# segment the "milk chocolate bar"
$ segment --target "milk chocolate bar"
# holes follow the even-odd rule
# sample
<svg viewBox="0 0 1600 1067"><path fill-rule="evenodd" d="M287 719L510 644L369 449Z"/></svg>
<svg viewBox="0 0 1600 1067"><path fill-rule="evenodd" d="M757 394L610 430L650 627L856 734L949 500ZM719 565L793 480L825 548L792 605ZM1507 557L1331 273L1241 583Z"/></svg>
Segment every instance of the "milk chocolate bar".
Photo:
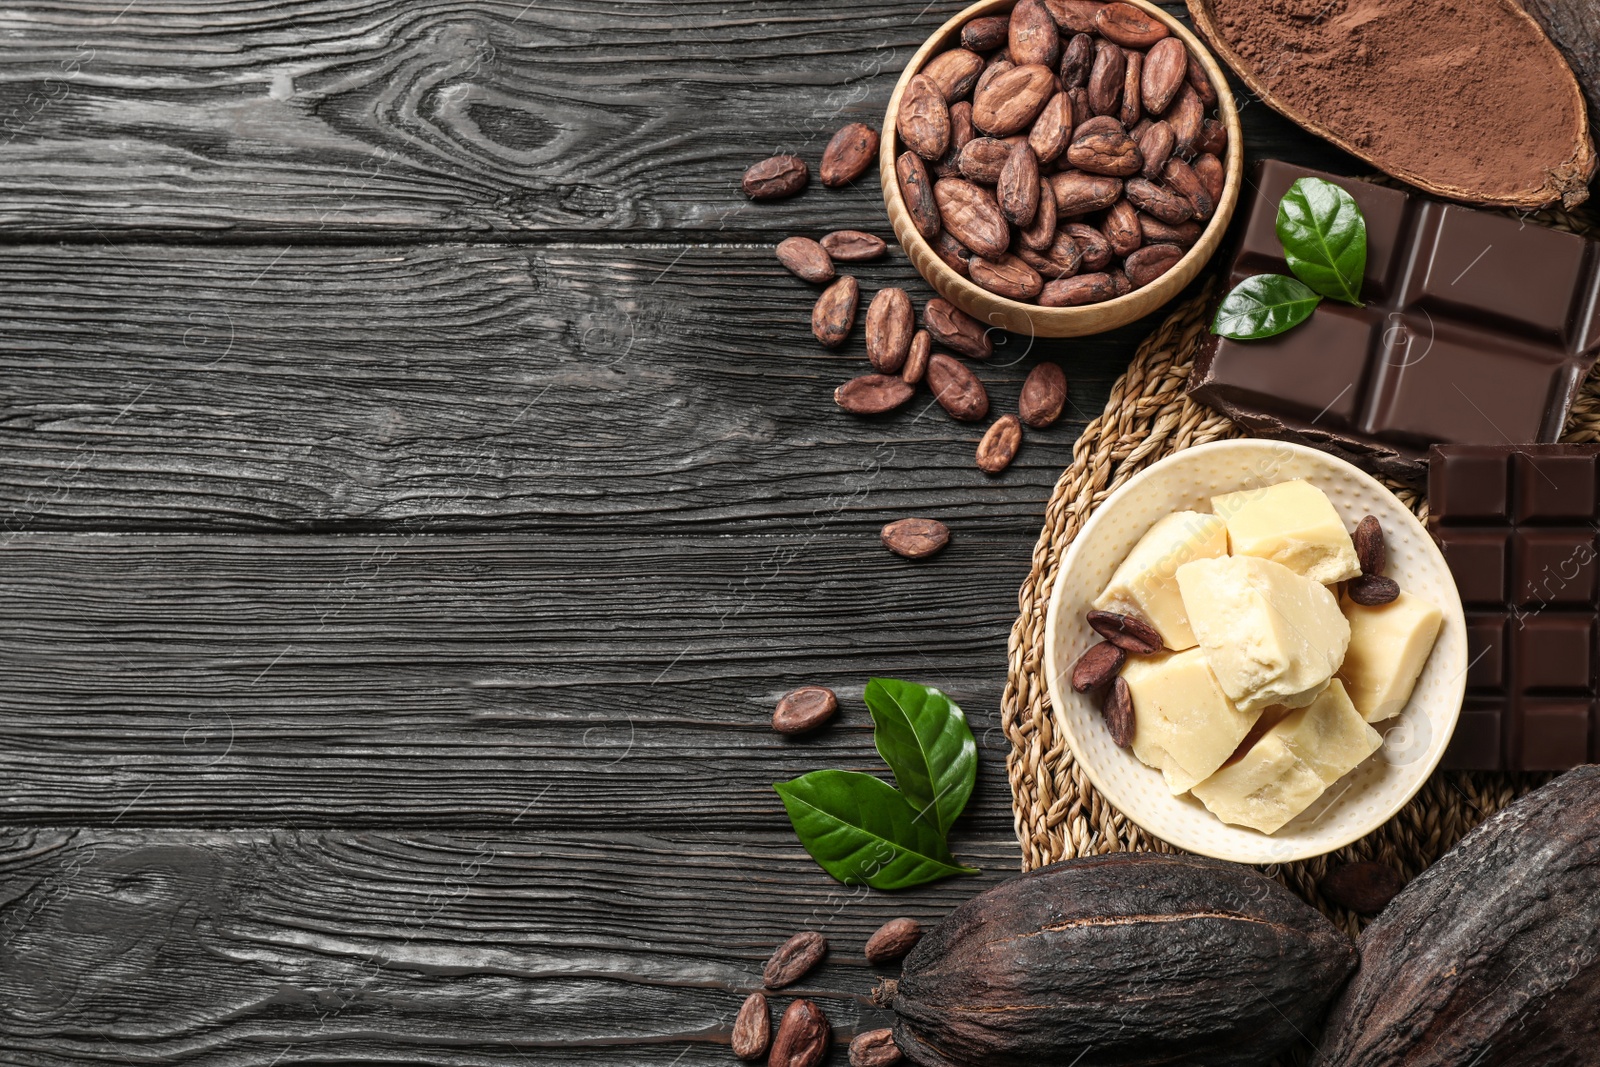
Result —
<svg viewBox="0 0 1600 1067"><path fill-rule="evenodd" d="M1305 176L1323 177L1350 191L1366 219L1368 247L1361 308L1326 299L1306 322L1274 337L1245 341L1209 336L1197 355L1190 381L1191 396L1223 412L1255 435L1300 441L1340 456L1371 472L1419 483L1425 476L1430 444L1518 444L1557 441L1578 388L1600 352L1600 247L1597 242L1512 217L1437 202L1390 188L1266 160L1254 170L1255 194L1226 277L1226 289L1256 273L1290 274L1275 228L1278 203L1295 179Z"/></svg>
<svg viewBox="0 0 1600 1067"><path fill-rule="evenodd" d="M1460 720L1441 766L1451 769L1560 770L1600 759L1600 590L1597 586L1596 538L1600 512L1600 445L1449 445L1431 449L1428 484L1430 529L1453 572L1466 612L1468 635L1467 693Z"/></svg>

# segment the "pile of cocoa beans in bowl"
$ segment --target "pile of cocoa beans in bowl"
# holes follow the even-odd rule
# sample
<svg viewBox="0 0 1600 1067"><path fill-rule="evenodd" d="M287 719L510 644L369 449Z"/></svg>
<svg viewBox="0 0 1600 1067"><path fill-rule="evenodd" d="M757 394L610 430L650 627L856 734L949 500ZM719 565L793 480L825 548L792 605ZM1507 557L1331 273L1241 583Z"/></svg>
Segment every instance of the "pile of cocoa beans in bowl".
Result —
<svg viewBox="0 0 1600 1067"><path fill-rule="evenodd" d="M1020 0L1010 14L975 18L962 27L959 46L934 55L905 86L895 124L901 150L896 167L901 196L916 228L945 263L980 287L1005 298L1050 307L1080 306L1108 300L1150 284L1173 267L1200 236L1224 194L1227 129L1214 113L1219 98L1203 67L1164 23L1129 4L1096 0Z"/></svg>

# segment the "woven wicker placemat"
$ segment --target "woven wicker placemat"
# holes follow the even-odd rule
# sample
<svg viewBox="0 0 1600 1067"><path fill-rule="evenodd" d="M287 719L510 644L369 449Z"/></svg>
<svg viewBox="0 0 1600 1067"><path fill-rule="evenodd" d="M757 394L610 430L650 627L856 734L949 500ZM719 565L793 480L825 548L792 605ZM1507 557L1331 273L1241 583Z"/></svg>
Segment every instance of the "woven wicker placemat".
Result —
<svg viewBox="0 0 1600 1067"><path fill-rule="evenodd" d="M1202 293L1182 304L1141 344L1126 373L1116 381L1103 414L1088 424L1050 498L1028 576L1019 593L1020 614L1010 634L1008 677L1002 700L1002 726L1012 745L1008 763L1015 824L1026 871L1062 859L1118 851L1177 851L1132 823L1099 794L1077 763L1053 719L1044 674L1044 619L1063 555L1093 510L1115 489L1162 457L1208 441L1245 436L1228 418L1187 398L1184 392L1195 352L1203 337L1215 280ZM1362 921L1319 897L1317 884L1330 868L1361 859L1389 863L1408 880L1426 868L1478 823L1551 776L1501 773L1436 772L1410 804L1382 828L1334 854L1265 869L1352 934ZM1575 404L1564 441L1600 441L1600 379L1591 374ZM1542 212L1536 220L1563 229L1590 233L1589 219L1563 212ZM1391 483L1400 499L1422 516L1427 503L1415 490Z"/></svg>

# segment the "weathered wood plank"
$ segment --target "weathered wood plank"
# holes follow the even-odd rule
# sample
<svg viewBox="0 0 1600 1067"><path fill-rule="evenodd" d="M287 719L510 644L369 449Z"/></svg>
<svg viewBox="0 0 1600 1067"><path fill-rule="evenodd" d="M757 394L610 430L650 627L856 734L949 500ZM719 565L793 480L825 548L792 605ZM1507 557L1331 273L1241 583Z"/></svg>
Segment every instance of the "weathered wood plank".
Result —
<svg viewBox="0 0 1600 1067"><path fill-rule="evenodd" d="M469 835L295 831L152 831L16 830L0 833L0 1053L6 1064L46 1067L103 1063L253 1065L342 1062L471 1065L565 1062L726 1065L731 1020L745 994L760 987L760 967L774 945L800 928L821 929L833 947L827 963L796 987L773 996L775 1010L797 993L820 1003L837 1030L836 1064L851 1033L884 1019L865 999L877 979L893 970L868 966L859 951L873 928L897 915L936 921L964 899L1014 873L1016 846L1005 835L967 836L957 848L986 873L892 895L834 884L784 832L563 835L508 829Z"/></svg>
<svg viewBox="0 0 1600 1067"><path fill-rule="evenodd" d="M822 350L808 329L814 290L785 273L765 246L184 247L0 247L0 380L0 534L65 528L348 529L677 529L778 522L787 531L850 518L881 522L915 508L986 530L1030 531L1083 423L1098 410L1147 322L1089 340L1034 343L1009 337L1004 356L982 370L998 412L1014 407L1023 377L1038 358L1057 358L1067 370L1075 393L1065 421L1048 431L1032 432L1017 464L1000 479L978 472L972 454L983 427L953 423L927 395L886 419L862 420L842 413L830 398L835 385L866 369L860 332L839 352ZM902 255L859 267L866 296L891 283L931 296Z"/></svg>
<svg viewBox="0 0 1600 1067"><path fill-rule="evenodd" d="M849 120L878 124L901 67L928 33L964 5L958 0L876 0L862 5L797 5L771 0L714 0L383 2L304 0L242 9L199 0L177 7L140 0L89 0L71 5L25 0L0 12L0 234L57 236L96 242L179 232L199 237L299 241L384 233L457 237L652 231L735 236L836 227L852 215L882 216L875 177L846 192L814 189L783 205L751 205L737 183L747 164L777 150L799 151L815 162L831 132ZM1288 146L1323 164L1346 158L1261 108L1250 116L1254 149L1274 154Z"/></svg>
<svg viewBox="0 0 1600 1067"><path fill-rule="evenodd" d="M913 565L882 550L871 527L844 522L805 533L693 537L107 535L24 534L0 547L6 592L0 643L0 822L35 825L588 827L768 827L785 819L769 783L820 767L879 768L860 688L875 673L937 684L965 707L983 747L984 827L1010 827L998 714L1006 641L1033 537L959 536L941 558ZM807 738L787 739L770 730L771 707L783 691L808 681L837 687L846 707L834 724Z"/></svg>

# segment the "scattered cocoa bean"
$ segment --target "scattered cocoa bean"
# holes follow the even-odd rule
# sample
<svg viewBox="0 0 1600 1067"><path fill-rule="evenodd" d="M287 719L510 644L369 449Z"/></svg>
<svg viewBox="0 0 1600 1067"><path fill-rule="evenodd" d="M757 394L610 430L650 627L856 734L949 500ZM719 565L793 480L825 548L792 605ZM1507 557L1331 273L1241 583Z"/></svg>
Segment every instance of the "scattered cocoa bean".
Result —
<svg viewBox="0 0 1600 1067"><path fill-rule="evenodd" d="M1009 20L1008 16L990 16L973 19L964 25L961 34L961 43L964 48L975 52L984 53L989 52L1005 44L1008 38Z"/></svg>
<svg viewBox="0 0 1600 1067"><path fill-rule="evenodd" d="M1005 70L975 89L973 103L973 122L977 129L992 136L1006 136L1024 130L1033 122L1056 89L1055 73L1048 67L1036 64L1024 64Z"/></svg>
<svg viewBox="0 0 1600 1067"><path fill-rule="evenodd" d="M877 415L896 409L908 401L914 392L911 384L899 376L875 373L859 376L838 386L835 390L834 397L836 404L847 412L858 415Z"/></svg>
<svg viewBox="0 0 1600 1067"><path fill-rule="evenodd" d="M1010 147L1009 156L1000 173L996 191L996 197L1003 215L1011 223L1020 228L1028 226L1033 220L1038 208L1041 178L1038 158L1028 143L1024 141Z"/></svg>
<svg viewBox="0 0 1600 1067"><path fill-rule="evenodd" d="M838 708L837 698L833 690L820 686L803 686L785 694L777 703L771 720L774 731L788 735L804 734L821 726L835 714Z"/></svg>
<svg viewBox="0 0 1600 1067"><path fill-rule="evenodd" d="M971 371L952 356L934 351L930 356L926 379L937 401L946 412L959 421L979 421L987 415L989 407L987 393L979 379Z"/></svg>
<svg viewBox="0 0 1600 1067"><path fill-rule="evenodd" d="M1171 33L1166 25L1137 8L1120 2L1106 3L1095 16L1094 27L1102 36L1126 48L1148 49Z"/></svg>
<svg viewBox="0 0 1600 1067"><path fill-rule="evenodd" d="M798 236L791 236L779 243L775 251L781 264L802 280L820 284L832 281L835 276L835 268L831 257L823 245L809 238Z"/></svg>
<svg viewBox="0 0 1600 1067"><path fill-rule="evenodd" d="M1382 575L1386 567L1386 546L1380 521L1374 515L1366 515L1356 526L1352 539L1362 573L1368 575Z"/></svg>
<svg viewBox="0 0 1600 1067"><path fill-rule="evenodd" d="M869 305L865 322L865 340L868 359L874 369L884 374L897 374L908 356L913 335L916 331L915 313L910 296L904 290L896 288L884 288L877 293Z"/></svg>
<svg viewBox="0 0 1600 1067"><path fill-rule="evenodd" d="M877 236L857 230L840 230L831 232L820 239L821 246L834 261L843 262L871 261L880 257L887 251L887 243Z"/></svg>
<svg viewBox="0 0 1600 1067"><path fill-rule="evenodd" d="M948 148L950 133L949 113L942 88L926 75L919 73L911 78L901 98L896 120L896 128L902 142L908 148L927 161L937 161Z"/></svg>
<svg viewBox="0 0 1600 1067"><path fill-rule="evenodd" d="M1139 212L1124 198L1108 209L1102 228L1115 255L1127 257L1140 247L1143 241L1143 235L1139 223Z"/></svg>
<svg viewBox="0 0 1600 1067"><path fill-rule="evenodd" d="M894 1042L892 1029L884 1028L859 1033L849 1044L848 1060L851 1067L890 1067L901 1062L902 1054Z"/></svg>
<svg viewBox="0 0 1600 1067"><path fill-rule="evenodd" d="M1130 254L1124 261L1124 273L1133 288L1140 288L1151 283L1175 266L1185 253L1185 249L1173 244L1155 244L1142 247Z"/></svg>
<svg viewBox="0 0 1600 1067"><path fill-rule="evenodd" d="M1110 682L1117 674L1126 660L1126 651L1114 644L1103 642L1091 646L1078 660L1071 671L1070 683L1075 692L1086 693L1098 689Z"/></svg>
<svg viewBox="0 0 1600 1067"><path fill-rule="evenodd" d="M1049 282L1042 289L1038 301L1041 306L1050 307L1081 306L1114 298L1117 294L1111 275L1104 273L1091 273Z"/></svg>
<svg viewBox="0 0 1600 1067"><path fill-rule="evenodd" d="M1120 675L1113 679L1103 698L1101 710L1113 744L1125 749L1131 746L1135 732L1135 718L1130 686Z"/></svg>
<svg viewBox="0 0 1600 1067"><path fill-rule="evenodd" d="M1352 601L1363 606L1378 606L1392 602L1398 597L1400 590L1398 585L1393 579L1375 574L1363 574L1347 582L1346 592Z"/></svg>
<svg viewBox="0 0 1600 1067"><path fill-rule="evenodd" d="M1405 887L1401 875L1388 865L1370 861L1348 863L1334 868L1317 884L1321 895L1334 904L1364 916L1376 916Z"/></svg>
<svg viewBox="0 0 1600 1067"><path fill-rule="evenodd" d="M972 51L962 48L957 48L935 55L923 68L921 73L932 81L940 90L946 103L952 105L970 92L975 85L986 64L983 57Z"/></svg>
<svg viewBox="0 0 1600 1067"><path fill-rule="evenodd" d="M1011 13L1008 35L1008 47L1014 62L1020 65L1037 64L1054 68L1060 57L1060 34L1054 20L1040 0L1018 0Z"/></svg>
<svg viewBox="0 0 1600 1067"><path fill-rule="evenodd" d="M1021 447L1023 436L1022 425L1017 416L1008 413L996 420L980 440L976 453L976 461L979 468L989 474L1000 474L1012 463Z"/></svg>
<svg viewBox="0 0 1600 1067"><path fill-rule="evenodd" d="M824 186L831 188L842 187L859 178L871 165L878 153L879 135L875 129L863 123L851 123L835 133L824 150L819 169L820 178Z"/></svg>
<svg viewBox="0 0 1600 1067"><path fill-rule="evenodd" d="M746 1061L761 1060L767 1053L771 1035L770 1015L766 998L761 992L749 994L739 1011L734 1022L730 1043L732 1051L738 1059Z"/></svg>
<svg viewBox="0 0 1600 1067"><path fill-rule="evenodd" d="M864 950L867 960L874 964L886 964L900 959L909 953L923 935L920 924L915 918L904 917L891 920L883 925L869 937Z"/></svg>
<svg viewBox="0 0 1600 1067"><path fill-rule="evenodd" d="M1019 401L1019 412L1023 422L1032 428L1043 429L1052 425L1061 417L1068 395L1068 380L1057 363L1046 361L1037 364L1029 373L1023 385Z"/></svg>
<svg viewBox="0 0 1600 1067"><path fill-rule="evenodd" d="M963 179L939 179L934 186L934 195L944 227L965 246L980 256L997 257L1004 254L1010 242L1010 233L1004 216L994 197L981 186Z"/></svg>
<svg viewBox="0 0 1600 1067"><path fill-rule="evenodd" d="M752 165L743 175L742 189L750 199L760 201L781 199L795 195L804 190L809 180L809 168L803 160L793 155L776 155Z"/></svg>
<svg viewBox="0 0 1600 1067"><path fill-rule="evenodd" d="M802 978L819 964L827 954L828 945L824 935L814 931L803 931L792 936L778 947L766 963L763 973L763 985L769 989L779 989L790 985Z"/></svg>
<svg viewBox="0 0 1600 1067"><path fill-rule="evenodd" d="M931 351L932 336L925 330L919 330L914 334L908 356L901 372L901 377L907 384L914 385L922 381L925 375Z"/></svg>
<svg viewBox="0 0 1600 1067"><path fill-rule="evenodd" d="M1144 108L1149 114L1158 115L1166 110L1187 78L1189 67L1188 50L1179 38L1168 36L1151 46L1144 63L1141 86Z"/></svg>
<svg viewBox="0 0 1600 1067"><path fill-rule="evenodd" d="M853 327L859 296L859 285L854 277L846 275L840 277L824 290L814 306L812 316L812 327L815 337L824 347L833 348L844 343Z"/></svg>
<svg viewBox="0 0 1600 1067"><path fill-rule="evenodd" d="M1109 40L1103 39L1095 42L1096 51L1087 86L1090 111L1095 115L1112 115L1118 111L1126 70L1126 54L1122 48Z"/></svg>
<svg viewBox="0 0 1600 1067"><path fill-rule="evenodd" d="M781 1018L768 1061L771 1067L818 1067L826 1057L831 1043L831 1028L823 1012L810 1001L802 998L791 1002Z"/></svg>
<svg viewBox="0 0 1600 1067"><path fill-rule="evenodd" d="M924 305L923 324L936 342L968 358L987 360L993 356L993 344L983 324L942 298L932 298Z"/></svg>
<svg viewBox="0 0 1600 1067"><path fill-rule="evenodd" d="M933 191L933 184L923 160L916 153L908 151L897 157L896 171L902 198L913 224L924 239L931 240L939 234L941 229L941 217Z"/></svg>
<svg viewBox="0 0 1600 1067"><path fill-rule="evenodd" d="M1092 610L1086 615L1089 626L1111 643L1130 653L1141 655L1152 655L1164 650L1164 643L1159 633L1146 621L1137 617L1103 610Z"/></svg>
<svg viewBox="0 0 1600 1067"><path fill-rule="evenodd" d="M1135 207L1165 222L1174 225L1184 222L1193 216L1194 206L1186 199L1169 190L1142 178L1131 178L1125 183L1124 192Z"/></svg>
<svg viewBox="0 0 1600 1067"><path fill-rule="evenodd" d="M923 559L935 555L946 547L950 539L949 529L937 520L918 518L907 518L892 522L884 526L880 532L881 542L892 552L907 559Z"/></svg>

